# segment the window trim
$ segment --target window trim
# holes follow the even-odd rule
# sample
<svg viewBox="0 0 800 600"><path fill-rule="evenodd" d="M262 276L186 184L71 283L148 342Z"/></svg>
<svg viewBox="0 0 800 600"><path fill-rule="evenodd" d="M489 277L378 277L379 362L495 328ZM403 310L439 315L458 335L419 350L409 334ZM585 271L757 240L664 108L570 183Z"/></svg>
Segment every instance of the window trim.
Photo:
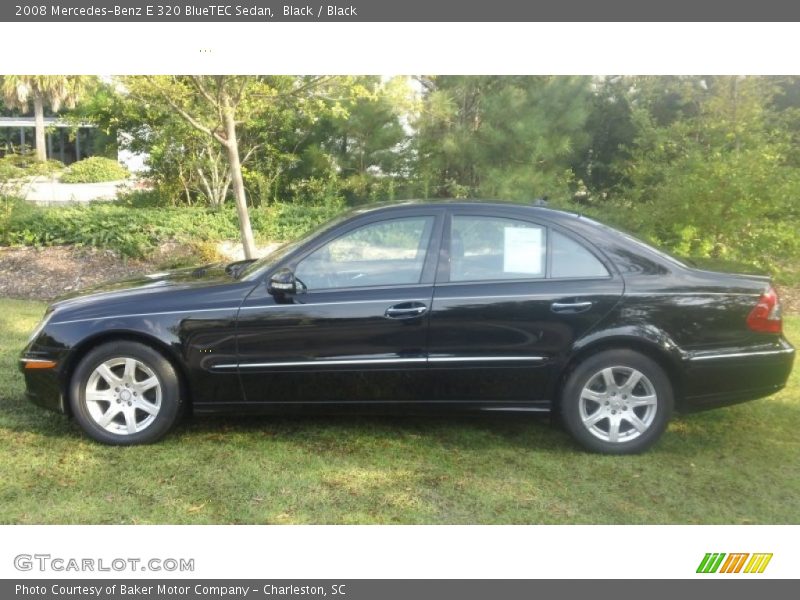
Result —
<svg viewBox="0 0 800 600"><path fill-rule="evenodd" d="M440 286L472 285L510 283L532 283L554 281L596 281L613 280L617 272L610 261L596 249L594 245L583 237L560 225L526 218L517 214L500 211L491 213L476 211L449 210L446 216L440 249L440 256L438 268L436 274L435 285ZM467 280L452 281L450 277L451 250L452 240L452 224L455 217L469 217L495 219L515 220L531 224L540 227L546 231L545 252L545 272L543 277L528 278ZM608 275L602 276L560 277L552 277L552 231L561 234L587 250L605 269Z"/></svg>
<svg viewBox="0 0 800 600"><path fill-rule="evenodd" d="M349 227L341 231L334 231L335 235L327 236L317 244L304 249L283 265L295 272L299 264L313 253L325 246L361 228L376 224L399 220L418 219L433 219L430 229L429 239L419 281L412 283L406 283L337 287L331 287L307 289L297 295L304 294L329 292L406 288L418 286L428 286L434 283L434 272L441 242L444 211L425 211L415 213L394 215L388 218L374 215L351 222Z"/></svg>
<svg viewBox="0 0 800 600"><path fill-rule="evenodd" d="M450 283L459 285L466 284L509 282L533 282L549 280L549 226L539 222L517 216L508 216L504 214L484 214L468 212L454 211L448 214L446 237L443 241L442 247L446 250L446 261L439 261L447 264L444 270L440 269L441 274L446 278L440 282L437 276L437 285ZM538 277L463 280L453 281L450 276L452 237L452 223L456 217L469 217L498 220L517 221L535 226L543 230L545 237L545 249L544 272L542 276Z"/></svg>

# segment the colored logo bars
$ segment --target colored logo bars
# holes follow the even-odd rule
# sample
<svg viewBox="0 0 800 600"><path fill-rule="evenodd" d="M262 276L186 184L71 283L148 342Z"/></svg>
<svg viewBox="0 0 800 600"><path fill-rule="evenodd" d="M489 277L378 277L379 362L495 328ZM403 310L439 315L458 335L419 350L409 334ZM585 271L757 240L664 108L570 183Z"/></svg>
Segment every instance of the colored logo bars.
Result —
<svg viewBox="0 0 800 600"><path fill-rule="evenodd" d="M770 561L773 555L772 553L731 553L726 555L726 553L706 553L696 570L697 573L763 573Z"/></svg>

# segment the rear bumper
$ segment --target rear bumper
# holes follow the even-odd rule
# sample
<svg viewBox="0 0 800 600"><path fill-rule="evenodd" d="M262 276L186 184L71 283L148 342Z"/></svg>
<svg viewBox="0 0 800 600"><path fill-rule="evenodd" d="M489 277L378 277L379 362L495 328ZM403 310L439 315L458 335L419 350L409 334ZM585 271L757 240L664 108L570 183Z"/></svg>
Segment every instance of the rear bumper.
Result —
<svg viewBox="0 0 800 600"><path fill-rule="evenodd" d="M795 350L787 340L782 339L773 345L749 349L734 349L696 353L689 356L685 361L684 398L679 408L686 411L694 411L739 403L768 396L782 389L786 384L792 369L795 355Z"/></svg>

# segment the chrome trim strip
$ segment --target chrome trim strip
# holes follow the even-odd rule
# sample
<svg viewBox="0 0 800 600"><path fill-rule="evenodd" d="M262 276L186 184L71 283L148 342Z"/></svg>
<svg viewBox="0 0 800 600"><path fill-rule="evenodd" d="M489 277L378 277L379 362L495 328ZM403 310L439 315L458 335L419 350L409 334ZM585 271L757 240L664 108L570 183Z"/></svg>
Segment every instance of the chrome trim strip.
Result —
<svg viewBox="0 0 800 600"><path fill-rule="evenodd" d="M424 363L428 360L423 357L415 358L377 359L353 360L348 359L336 360L289 361L237 364L228 364L214 365L211 369L234 368L273 368L303 366L325 366L329 365L340 366L355 365L388 364Z"/></svg>
<svg viewBox="0 0 800 600"><path fill-rule="evenodd" d="M485 407L480 409L481 411L494 412L550 412L553 410L551 408L541 407Z"/></svg>
<svg viewBox="0 0 800 600"><path fill-rule="evenodd" d="M503 362L507 361L526 362L536 362L546 360L546 357L540 356L516 356L466 357L445 357L436 356L432 357L429 357L428 361L432 363L444 363L451 362L455 363L466 362Z"/></svg>
<svg viewBox="0 0 800 600"><path fill-rule="evenodd" d="M790 354L795 352L794 348L785 348L778 350L759 351L747 352L742 352L708 355L692 356L687 360L692 361L697 361L717 359L734 358L763 355Z"/></svg>
<svg viewBox="0 0 800 600"><path fill-rule="evenodd" d="M483 401L469 400L464 401L458 400L376 400L334 401L324 400L283 401L279 400L269 400L258 403L266 405L335 405L344 406L369 405L374 406L407 405L458 404L468 408L474 408L482 411ZM240 402L225 403L223 402L205 402L194 404L195 408L205 412L211 407L212 411L215 407L233 408L252 407L254 403Z"/></svg>
<svg viewBox="0 0 800 600"><path fill-rule="evenodd" d="M240 364L230 363L221 364L212 366L211 369L260 368L273 368L307 366L321 367L331 365L336 366L396 364L443 363L488 362L504 362L508 361L523 362L536 362L546 360L546 357L536 356L511 356L507 357L436 357L426 358L422 357L408 358L374 359L343 359L299 361L285 361Z"/></svg>
<svg viewBox="0 0 800 600"><path fill-rule="evenodd" d="M26 358L25 357L18 359L21 361L19 362L28 363L57 363L57 361L48 359Z"/></svg>
<svg viewBox="0 0 800 600"><path fill-rule="evenodd" d="M672 292L658 291L654 290L649 292L625 292L623 296L736 296L753 297L757 298L761 296L760 292L745 293L741 292L707 292L703 291L689 292Z"/></svg>

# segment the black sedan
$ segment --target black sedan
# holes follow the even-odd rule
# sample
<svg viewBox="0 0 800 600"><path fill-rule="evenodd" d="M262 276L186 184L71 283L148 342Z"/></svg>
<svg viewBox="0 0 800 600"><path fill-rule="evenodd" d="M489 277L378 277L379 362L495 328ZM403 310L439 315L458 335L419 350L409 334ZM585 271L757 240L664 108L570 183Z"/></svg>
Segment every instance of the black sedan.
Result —
<svg viewBox="0 0 800 600"><path fill-rule="evenodd" d="M774 393L787 383L795 350L782 336L780 305L767 277L698 270L618 231L581 216L540 207L486 202L407 203L354 210L300 241L285 246L260 260L155 274L142 279L106 285L53 303L32 336L19 361L32 402L73 416L91 438L114 445L156 441L170 429L185 407L199 413L350 409L416 412L425 409L557 413L576 440L593 451L621 454L643 451L661 436L674 409L690 411L755 399Z"/></svg>

